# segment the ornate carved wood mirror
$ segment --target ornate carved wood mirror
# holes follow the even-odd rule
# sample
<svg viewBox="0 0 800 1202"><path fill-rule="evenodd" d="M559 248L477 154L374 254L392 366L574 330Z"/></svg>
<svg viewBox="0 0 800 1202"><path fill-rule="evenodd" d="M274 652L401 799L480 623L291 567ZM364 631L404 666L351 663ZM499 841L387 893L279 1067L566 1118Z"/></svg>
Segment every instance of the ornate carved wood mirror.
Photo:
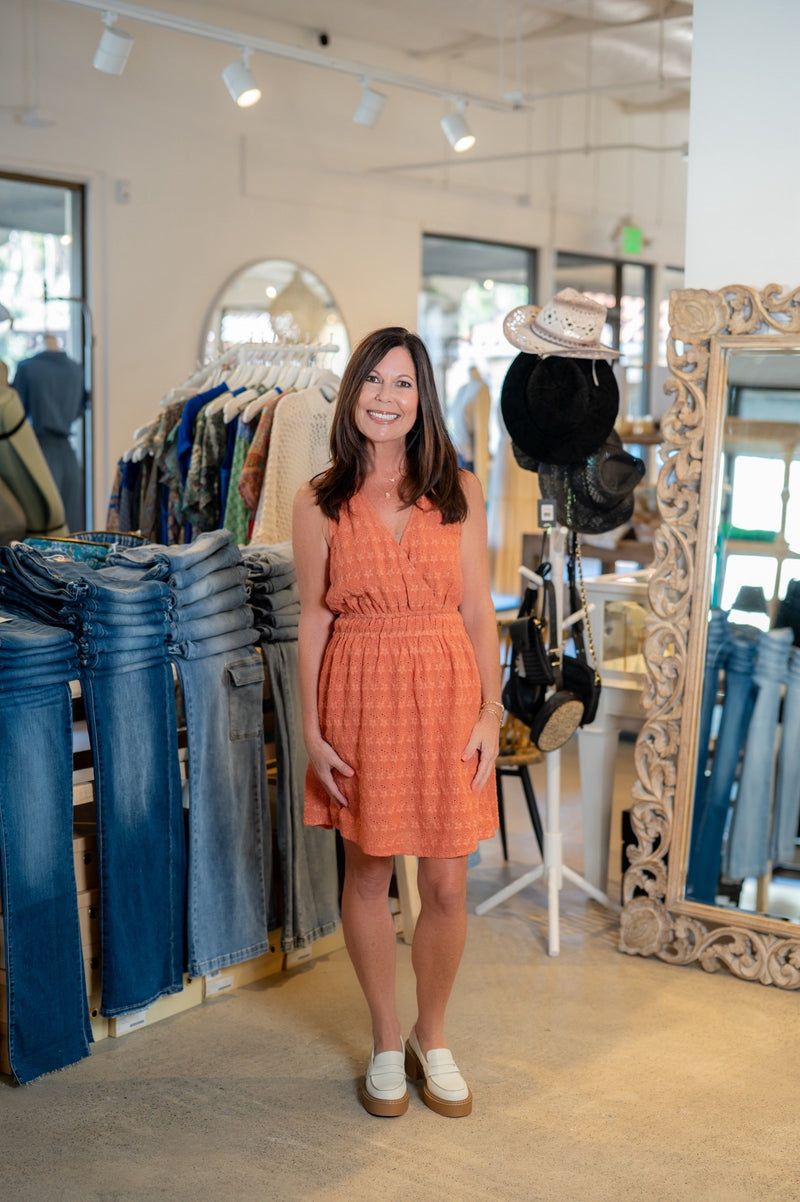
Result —
<svg viewBox="0 0 800 1202"><path fill-rule="evenodd" d="M671 293L667 391L675 399L663 423L663 459L657 489L662 524L656 534L645 654L649 670L644 702L647 717L636 744L637 783L630 817L636 842L629 849L621 921L621 950L680 964L698 963L710 972L724 966L739 977L789 989L800 989L800 850L797 842L800 802L800 646L800 560L800 289L787 292L773 284L761 291L736 284L718 291L686 290ZM797 631L792 628L791 599L796 593Z"/></svg>

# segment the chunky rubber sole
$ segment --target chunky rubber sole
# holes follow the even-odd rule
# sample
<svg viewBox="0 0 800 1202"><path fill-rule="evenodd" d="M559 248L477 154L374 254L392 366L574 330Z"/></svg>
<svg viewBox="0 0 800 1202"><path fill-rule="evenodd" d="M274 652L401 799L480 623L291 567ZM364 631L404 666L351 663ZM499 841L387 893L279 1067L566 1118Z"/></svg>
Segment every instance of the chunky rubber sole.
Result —
<svg viewBox="0 0 800 1202"><path fill-rule="evenodd" d="M426 1080L424 1068L413 1048L406 1042L405 1053L405 1068L407 1077L413 1081L424 1080L423 1101L433 1112L445 1117L463 1117L472 1113L472 1096L470 1091L467 1098L456 1101L449 1101L441 1098L430 1090Z"/></svg>
<svg viewBox="0 0 800 1202"><path fill-rule="evenodd" d="M403 1098L387 1100L378 1098L371 1094L366 1087L366 1083L362 1082L359 1087L359 1098L365 1110L373 1116L382 1117L396 1117L405 1113L409 1105L409 1095L407 1090Z"/></svg>

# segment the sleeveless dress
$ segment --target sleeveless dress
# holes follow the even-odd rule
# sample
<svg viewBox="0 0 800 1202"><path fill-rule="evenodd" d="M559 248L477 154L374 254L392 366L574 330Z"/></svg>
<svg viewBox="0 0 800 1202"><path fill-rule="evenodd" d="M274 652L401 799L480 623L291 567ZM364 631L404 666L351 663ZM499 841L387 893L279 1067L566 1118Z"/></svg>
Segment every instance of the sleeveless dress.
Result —
<svg viewBox="0 0 800 1202"><path fill-rule="evenodd" d="M346 809L330 799L310 766L307 772L304 821L308 825L334 827L370 855L462 856L475 850L479 840L493 837L498 823L494 772L481 791L470 789L479 759L460 760L479 712L482 692L474 653L459 611L463 587L460 559L461 523L443 525L438 509L424 497L413 508L402 539L398 542L361 492L330 523L330 583L325 602L336 616L323 660L318 691L322 735L354 770L353 778L335 777L349 804Z"/></svg>

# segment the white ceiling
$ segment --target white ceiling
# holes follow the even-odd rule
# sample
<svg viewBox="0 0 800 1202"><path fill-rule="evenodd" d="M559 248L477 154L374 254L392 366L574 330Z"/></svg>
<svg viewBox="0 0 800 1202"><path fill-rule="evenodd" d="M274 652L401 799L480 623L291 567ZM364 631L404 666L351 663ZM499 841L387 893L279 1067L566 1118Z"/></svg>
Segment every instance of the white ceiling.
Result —
<svg viewBox="0 0 800 1202"><path fill-rule="evenodd" d="M456 68L474 73L474 91L500 99L520 97L526 104L545 94L611 89L611 94L627 112L687 108L691 54L692 0L480 0L230 0L212 5L215 21L247 31L247 18L279 22L296 43L352 58L359 44L363 51L359 61L380 63L381 49L405 60L405 71L431 82L449 83L449 73ZM327 47L320 46L319 33L328 34Z"/></svg>

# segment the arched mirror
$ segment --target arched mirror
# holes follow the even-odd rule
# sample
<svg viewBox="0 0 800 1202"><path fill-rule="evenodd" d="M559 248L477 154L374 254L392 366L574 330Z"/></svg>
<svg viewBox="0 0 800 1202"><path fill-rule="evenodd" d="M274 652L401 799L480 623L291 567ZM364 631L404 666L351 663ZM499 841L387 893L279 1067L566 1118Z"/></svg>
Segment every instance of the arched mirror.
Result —
<svg viewBox="0 0 800 1202"><path fill-rule="evenodd" d="M668 392L676 398L662 424L664 460L657 487L662 523L655 536L655 557L649 592L651 610L645 647L648 675L644 701L647 718L636 745L637 782L630 817L636 843L629 847L621 928L621 949L679 964L699 963L710 972L724 966L739 977L789 989L800 988L800 528L800 289L788 292L773 284L762 291L738 285L717 291L685 290L671 293Z"/></svg>
<svg viewBox="0 0 800 1202"><path fill-rule="evenodd" d="M349 355L349 341L343 318L329 289L313 272L290 260L270 259L253 263L237 271L223 286L212 302L204 326L199 349L199 362L209 362L236 343L286 342L292 344L331 345L338 348L323 365L340 375Z"/></svg>

